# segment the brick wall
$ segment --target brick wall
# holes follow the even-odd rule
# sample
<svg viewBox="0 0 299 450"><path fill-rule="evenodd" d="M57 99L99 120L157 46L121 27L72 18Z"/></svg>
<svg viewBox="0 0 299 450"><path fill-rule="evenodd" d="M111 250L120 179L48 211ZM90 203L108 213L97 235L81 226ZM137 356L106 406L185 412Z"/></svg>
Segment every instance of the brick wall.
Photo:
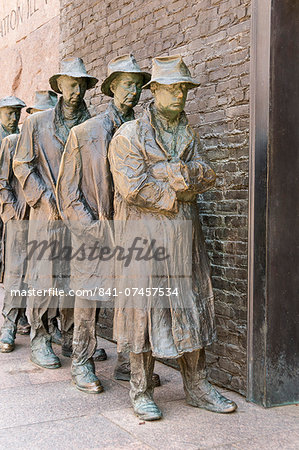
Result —
<svg viewBox="0 0 299 450"><path fill-rule="evenodd" d="M60 57L75 55L82 56L89 71L101 79L105 78L107 62L112 58L132 51L142 68L150 68L151 57L178 53L182 54L192 73L201 83L200 88L190 91L186 109L190 122L198 131L204 146L204 155L218 174L217 187L200 198L201 215L213 270L213 284L215 289L218 337L218 342L209 349L208 358L211 379L219 384L244 393L246 389L246 326L247 304L247 236L248 182L249 94L250 0L113 0L61 0L61 26ZM102 112L108 100L100 95L100 82L97 88L88 93L87 99L94 113ZM141 100L142 105L150 99L150 92L143 92ZM103 318L106 326L110 319L108 312Z"/></svg>

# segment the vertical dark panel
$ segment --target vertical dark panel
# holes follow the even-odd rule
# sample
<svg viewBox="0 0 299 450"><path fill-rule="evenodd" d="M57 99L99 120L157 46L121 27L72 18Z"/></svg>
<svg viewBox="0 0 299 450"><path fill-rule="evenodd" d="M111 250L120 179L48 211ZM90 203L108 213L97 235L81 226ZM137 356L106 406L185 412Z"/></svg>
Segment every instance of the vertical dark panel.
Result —
<svg viewBox="0 0 299 450"><path fill-rule="evenodd" d="M295 0L274 0L272 11L271 55L270 128L268 226L268 264L267 268L268 294L267 340L268 344L267 367L267 404L272 405L299 401L299 2Z"/></svg>
<svg viewBox="0 0 299 450"><path fill-rule="evenodd" d="M251 75L250 84L251 88L250 103L250 147L249 222L248 301L248 372L247 399L264 405L265 388L264 390L265 378L266 336L265 320L267 305L266 278L267 194L267 170L269 127L269 90L270 57L271 7L269 0L253 0L252 5L251 54Z"/></svg>
<svg viewBox="0 0 299 450"><path fill-rule="evenodd" d="M250 201L249 302L248 365L248 399L265 406L270 406L298 402L299 397L299 222L299 87L299 3L295 0L272 0L270 9L270 1L254 0L253 5L252 50L252 75L251 134Z"/></svg>

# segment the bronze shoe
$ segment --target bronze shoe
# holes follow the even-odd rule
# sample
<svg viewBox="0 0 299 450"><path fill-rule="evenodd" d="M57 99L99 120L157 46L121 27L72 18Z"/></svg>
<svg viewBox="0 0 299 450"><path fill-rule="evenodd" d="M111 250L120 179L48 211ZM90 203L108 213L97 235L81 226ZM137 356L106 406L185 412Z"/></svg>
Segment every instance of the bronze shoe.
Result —
<svg viewBox="0 0 299 450"><path fill-rule="evenodd" d="M8 353L12 352L15 348L15 344L4 343L0 341L0 352L3 353Z"/></svg>
<svg viewBox="0 0 299 450"><path fill-rule="evenodd" d="M140 396L136 400L132 400L133 407L135 415L141 419L147 421L151 421L160 420L162 417L162 413L161 411L156 404L150 397L145 394Z"/></svg>
<svg viewBox="0 0 299 450"><path fill-rule="evenodd" d="M12 329L8 328L4 328L1 333L0 342L0 352L3 353L8 353L12 352L15 348L15 331Z"/></svg>
<svg viewBox="0 0 299 450"><path fill-rule="evenodd" d="M237 408L237 404L225 397L219 392L205 379L202 379L200 385L198 383L196 387L192 392L188 391L186 398L187 403L192 406L205 409L213 412L220 413L230 413L234 412Z"/></svg>
<svg viewBox="0 0 299 450"><path fill-rule="evenodd" d="M100 382L95 373L95 369L93 361L89 359L85 364L79 365L73 363L71 370L72 381L75 385L77 389L86 393L93 394L98 394L103 391L103 387Z"/></svg>
<svg viewBox="0 0 299 450"><path fill-rule="evenodd" d="M105 349L101 348L97 348L93 356L93 360L96 361L103 361L107 360L107 355Z"/></svg>
<svg viewBox="0 0 299 450"><path fill-rule="evenodd" d="M36 365L43 368L50 369L55 369L61 367L61 364L59 359L55 354L52 347L50 340L45 336L36 336L31 343L31 361Z"/></svg>

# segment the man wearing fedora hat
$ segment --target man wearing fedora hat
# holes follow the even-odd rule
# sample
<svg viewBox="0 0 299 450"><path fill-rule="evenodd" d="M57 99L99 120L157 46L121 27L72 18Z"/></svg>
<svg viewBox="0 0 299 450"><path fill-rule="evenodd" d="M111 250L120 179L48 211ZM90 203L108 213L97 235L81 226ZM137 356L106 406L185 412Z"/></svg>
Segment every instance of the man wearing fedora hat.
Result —
<svg viewBox="0 0 299 450"><path fill-rule="evenodd" d="M57 185L57 201L61 215L71 230L78 219L85 225L92 225L95 221L113 219L113 189L111 175L107 156L109 144L115 131L124 123L134 119L134 108L138 103L143 85L149 81L151 75L141 70L134 57L130 54L117 57L108 63L108 75L102 84L101 89L104 94L112 98L106 110L101 114L72 129L63 155ZM92 359L96 345L96 309L87 298L85 304L82 299L77 299L75 311L75 323L73 349L72 378L77 388L85 392L95 393L101 392L102 388L99 381L95 375ZM72 277L77 281L81 276L81 285L93 287L100 284L104 274L99 273L96 260L89 262L85 261L78 265L78 261L72 261ZM117 366L115 373L118 379L129 380L130 374L128 366L128 356L119 353ZM77 228L72 238L79 248L80 242Z"/></svg>
<svg viewBox="0 0 299 450"><path fill-rule="evenodd" d="M52 76L49 81L53 91L62 95L55 108L34 114L28 117L24 123L14 156L13 165L14 171L24 191L25 198L30 208L30 216L28 236L28 242L54 244L58 242L63 247L70 244L70 237L60 219L56 204L55 191L61 157L69 133L72 127L85 121L91 117L84 101L85 91L94 87L98 79L87 74L82 58L69 58L62 61L60 72ZM28 263L26 279L29 286L41 290L42 296L33 295L30 307L31 339L31 361L41 367L52 369L60 367L60 361L53 351L46 321L48 309L55 309L58 305L59 297L55 288L66 289L69 276L67 262L59 258L53 258L49 255L40 257L39 251L34 251L28 259ZM67 295L64 299L64 307L60 309L62 330L64 342L67 346L72 339L73 313L71 302L67 308Z"/></svg>
<svg viewBox="0 0 299 450"><path fill-rule="evenodd" d="M58 100L58 96L57 93L49 90L39 90L35 92L35 98L34 105L32 106L27 108L26 111L29 114L33 114L37 112L45 111L49 109L53 109L56 105Z"/></svg>
<svg viewBox="0 0 299 450"><path fill-rule="evenodd" d="M151 89L154 99L145 112L142 118L123 125L113 137L109 150L109 158L115 189L115 220L123 225L121 238L131 231L125 226L135 220L136 226L143 219L144 224L156 219L157 228L166 248L173 248L175 256L173 267L167 258L162 262L153 258L149 276L144 278L142 288L149 289L155 285L176 287L171 296L165 287L158 299L152 294L145 305L120 296L115 313L114 332L119 351L130 350L131 372L131 388L130 395L135 414L145 420L159 420L163 415L153 399L152 371L154 366L153 357L177 359L181 370L187 401L190 405L216 412L225 413L233 412L237 405L220 394L206 379L204 348L214 342L216 335L213 294L211 284L209 263L202 234L197 203L197 195L211 188L215 182L215 172L202 161L200 143L195 133L189 125L184 110L188 90L196 87L200 84L193 79L181 56L153 58L153 69L151 81L143 87ZM188 242L184 243L184 232L191 220L192 226L192 246L190 262L190 285L186 277L172 277L176 274L168 271L175 268L186 261ZM129 280L123 276L125 265L120 261L116 274L119 292L122 292ZM173 234L170 242L172 230L181 231ZM153 225L148 234L153 233Z"/></svg>
<svg viewBox="0 0 299 450"><path fill-rule="evenodd" d="M21 242L24 236L22 227L17 228L17 222L14 222L16 227L9 226L11 220L26 216L26 205L22 198L22 193L20 193L20 199L17 199L18 195L13 194L12 187L8 178L13 178L13 174L11 165L12 158L19 135L18 125L22 108L26 106L24 102L16 97L10 96L0 100L0 195L1 211L0 215L5 225L3 231L2 248L5 249L3 258L2 273L5 291L5 295L2 313L4 317L4 323L1 330L0 347L0 352L11 352L14 348L15 337L17 329L20 334L28 334L30 330L30 326L25 313L26 301L16 296L10 295L10 290L22 287L24 271L18 244L20 236Z"/></svg>

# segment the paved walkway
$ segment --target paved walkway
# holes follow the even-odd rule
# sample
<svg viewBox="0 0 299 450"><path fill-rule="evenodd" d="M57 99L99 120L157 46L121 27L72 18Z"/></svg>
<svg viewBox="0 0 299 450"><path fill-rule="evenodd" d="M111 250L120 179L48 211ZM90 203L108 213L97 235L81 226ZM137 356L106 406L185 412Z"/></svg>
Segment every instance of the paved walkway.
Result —
<svg viewBox="0 0 299 450"><path fill-rule="evenodd" d="M113 381L112 374L116 358L115 344L101 339L100 344L107 350L108 361L96 363L96 369L106 391L99 395L89 395L79 392L70 384L70 362L68 358L61 357L62 368L55 370L44 370L32 365L29 359L29 337L17 335L16 350L10 354L0 354L0 449L137 449L261 449L299 449L299 406L280 407L267 410L246 402L244 398L235 393L226 393L240 405L238 411L231 415L219 415L185 405L182 384L179 372L157 362L155 370L161 375L162 387L156 389L155 398L164 413L164 419L158 422L148 423L140 422L133 414L128 397L129 383ZM59 346L54 346L58 356L60 352Z"/></svg>

